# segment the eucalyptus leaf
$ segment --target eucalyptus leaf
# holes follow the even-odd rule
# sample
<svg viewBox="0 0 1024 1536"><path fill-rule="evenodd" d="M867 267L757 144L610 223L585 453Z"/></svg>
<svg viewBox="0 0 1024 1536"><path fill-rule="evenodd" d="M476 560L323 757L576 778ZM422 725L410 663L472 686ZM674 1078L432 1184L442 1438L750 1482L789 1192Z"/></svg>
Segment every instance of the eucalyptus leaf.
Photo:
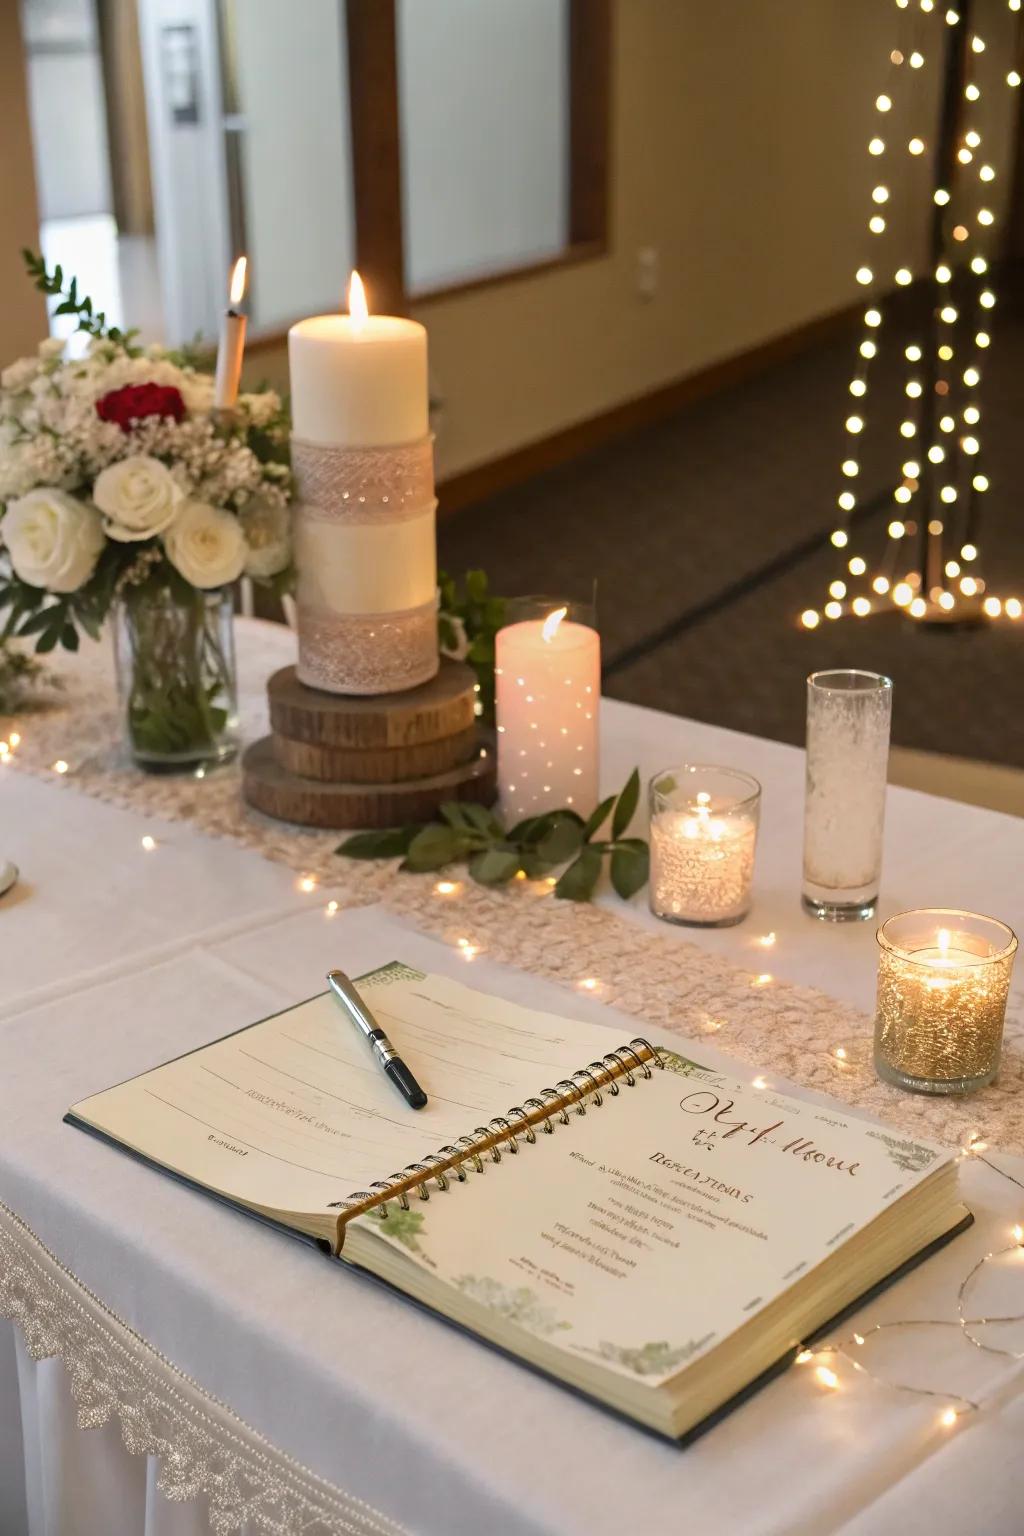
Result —
<svg viewBox="0 0 1024 1536"><path fill-rule="evenodd" d="M368 860L404 857L415 835L420 829L415 827L368 831L353 834L340 845L336 851L350 858Z"/></svg>
<svg viewBox="0 0 1024 1536"><path fill-rule="evenodd" d="M578 857L565 871L558 881L554 889L555 896L564 899L579 901L587 901L591 899L601 872L602 858L600 851L589 845L584 845Z"/></svg>
<svg viewBox="0 0 1024 1536"><path fill-rule="evenodd" d="M517 851L495 848L491 848L478 853L469 861L468 870L471 877L480 884L489 886L503 884L512 879L520 867L520 859Z"/></svg>
<svg viewBox="0 0 1024 1536"><path fill-rule="evenodd" d="M612 836L617 839L625 832L634 815L638 805L640 784L638 769L634 769L617 801L612 820Z"/></svg>
<svg viewBox="0 0 1024 1536"><path fill-rule="evenodd" d="M409 844L403 868L411 871L422 872L438 869L456 860L465 849L465 840L454 828L438 823L431 823L419 830Z"/></svg>
<svg viewBox="0 0 1024 1536"><path fill-rule="evenodd" d="M617 846L611 854L610 867L611 882L617 894L624 900L628 900L647 883L649 872L649 855L647 846L641 842L638 847L622 845Z"/></svg>
<svg viewBox="0 0 1024 1536"><path fill-rule="evenodd" d="M598 831L615 805L617 796L612 795L600 803L587 820L584 827L584 840L589 841L594 834Z"/></svg>
<svg viewBox="0 0 1024 1536"><path fill-rule="evenodd" d="M559 818L536 846L536 853L541 860L551 865L560 864L575 856L583 841L583 829L573 821Z"/></svg>
<svg viewBox="0 0 1024 1536"><path fill-rule="evenodd" d="M478 831L489 838L502 840L506 839L506 833L503 825L494 813L481 804L471 801L463 804L461 808L468 823Z"/></svg>

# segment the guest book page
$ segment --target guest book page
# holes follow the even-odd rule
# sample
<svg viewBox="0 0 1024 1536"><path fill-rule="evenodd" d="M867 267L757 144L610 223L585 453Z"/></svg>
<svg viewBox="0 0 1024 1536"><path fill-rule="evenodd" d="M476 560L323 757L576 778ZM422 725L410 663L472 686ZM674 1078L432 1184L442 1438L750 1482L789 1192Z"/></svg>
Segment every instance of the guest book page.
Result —
<svg viewBox="0 0 1024 1536"><path fill-rule="evenodd" d="M428 1107L412 1112L381 1071L362 1036L328 993L75 1105L75 1117L192 1180L266 1211L321 1211L467 1134L621 1043L620 1036L606 1028L527 1009L395 964L360 981L359 987L379 1021L428 1094Z"/></svg>
<svg viewBox="0 0 1024 1536"><path fill-rule="evenodd" d="M538 1139L506 1167L505 1161L427 1205L379 1218L360 1218L466 1297L528 1332L629 1375L658 1381L715 1346L800 1280L907 1190L951 1159L938 1149L818 1106L765 1091L695 1068L681 1057L663 1052L668 1068Z"/></svg>

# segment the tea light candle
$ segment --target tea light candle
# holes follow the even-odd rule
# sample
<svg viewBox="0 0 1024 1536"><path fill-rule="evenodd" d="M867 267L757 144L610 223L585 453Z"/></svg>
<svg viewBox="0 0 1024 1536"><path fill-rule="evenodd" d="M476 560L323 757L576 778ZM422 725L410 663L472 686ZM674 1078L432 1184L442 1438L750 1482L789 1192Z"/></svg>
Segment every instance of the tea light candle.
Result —
<svg viewBox="0 0 1024 1536"><path fill-rule="evenodd" d="M1011 929L997 920L957 910L912 911L889 919L877 932L880 951L875 1039L875 1066L880 1077L898 1087L925 1093L968 1092L992 1082L998 1070L1006 1005L1017 940Z"/></svg>
<svg viewBox="0 0 1024 1536"><path fill-rule="evenodd" d="M598 801L598 729L600 686L600 640L594 627L568 618L568 605L552 608L546 617L510 623L497 632L495 657L498 778L502 807L507 816L517 820L556 809L571 808L586 818Z"/></svg>
<svg viewBox="0 0 1024 1536"><path fill-rule="evenodd" d="M752 777L738 771L705 765L686 765L657 774L650 784L650 906L654 915L676 923L704 926L729 926L742 920L749 908L759 818L760 786Z"/></svg>

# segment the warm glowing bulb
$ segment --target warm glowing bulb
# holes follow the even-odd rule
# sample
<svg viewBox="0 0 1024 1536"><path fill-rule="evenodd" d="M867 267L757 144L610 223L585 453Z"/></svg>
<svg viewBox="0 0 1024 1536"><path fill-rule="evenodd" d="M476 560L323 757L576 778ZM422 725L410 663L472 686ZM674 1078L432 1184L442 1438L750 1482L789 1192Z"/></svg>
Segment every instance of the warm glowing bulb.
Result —
<svg viewBox="0 0 1024 1536"><path fill-rule="evenodd" d="M982 331L976 333L974 340L977 346L982 349L987 348L990 344L991 339L989 333Z"/></svg>
<svg viewBox="0 0 1024 1536"><path fill-rule="evenodd" d="M871 611L871 603L866 597L858 597L853 600L852 607L853 611L856 616L861 617L867 616Z"/></svg>
<svg viewBox="0 0 1024 1536"><path fill-rule="evenodd" d="M952 274L950 267L945 264L939 264L935 272L936 280L942 283L947 283L951 280Z"/></svg>
<svg viewBox="0 0 1024 1536"><path fill-rule="evenodd" d="M905 582L901 582L894 585L892 596L895 603L900 606L905 606L912 601L913 591L909 584Z"/></svg>
<svg viewBox="0 0 1024 1536"><path fill-rule="evenodd" d="M846 596L847 589L846 584L842 580L836 579L831 582L829 589L830 595L834 598L841 599Z"/></svg>
<svg viewBox="0 0 1024 1536"><path fill-rule="evenodd" d="M867 359L873 358L877 352L876 344L871 339L867 339L860 344L859 351L861 356Z"/></svg>
<svg viewBox="0 0 1024 1536"><path fill-rule="evenodd" d="M883 154L885 150L885 143L880 137L873 137L869 142L868 147L869 153L875 156Z"/></svg>
<svg viewBox="0 0 1024 1536"><path fill-rule="evenodd" d="M141 842L142 849L148 852L156 849L157 845L156 839L150 834L142 835Z"/></svg>
<svg viewBox="0 0 1024 1536"><path fill-rule="evenodd" d="M919 398L922 393L922 386L920 382L915 380L907 381L905 388L905 393L911 398Z"/></svg>
<svg viewBox="0 0 1024 1536"><path fill-rule="evenodd" d="M881 312L875 308L869 308L864 315L864 320L865 324L872 328L877 328L881 323L882 319Z"/></svg>
<svg viewBox="0 0 1024 1536"><path fill-rule="evenodd" d="M844 491L839 494L837 500L839 506L845 511L852 511L855 505L855 497L852 492Z"/></svg>
<svg viewBox="0 0 1024 1536"><path fill-rule="evenodd" d="M944 1427L948 1428L955 1424L958 1415L955 1409L951 1407L945 1409L940 1415L940 1424Z"/></svg>
<svg viewBox="0 0 1024 1536"><path fill-rule="evenodd" d="M977 218L979 223L985 226L991 226L994 222L994 215L990 209L983 208L978 211Z"/></svg>
<svg viewBox="0 0 1024 1536"><path fill-rule="evenodd" d="M859 472L859 466L856 460L850 459L845 459L842 464L842 473L848 477L855 477Z"/></svg>
<svg viewBox="0 0 1024 1536"><path fill-rule="evenodd" d="M972 485L975 490L981 492L987 491L989 487L989 482L987 476L980 474L973 476Z"/></svg>
<svg viewBox="0 0 1024 1536"><path fill-rule="evenodd" d="M824 1386L830 1389L836 1389L839 1385L839 1379L835 1372L828 1367L821 1365L816 1368L815 1374L819 1382Z"/></svg>
<svg viewBox="0 0 1024 1536"><path fill-rule="evenodd" d="M448 880L440 880L435 886L435 890L437 894L445 896L454 894L458 889L458 883Z"/></svg>
<svg viewBox="0 0 1024 1536"><path fill-rule="evenodd" d="M972 543L965 543L961 548L960 554L962 559L967 562L971 562L977 558L977 547Z"/></svg>
<svg viewBox="0 0 1024 1536"><path fill-rule="evenodd" d="M966 406L963 412L963 420L969 425L976 425L980 419L980 410L975 406Z"/></svg>
<svg viewBox="0 0 1024 1536"><path fill-rule="evenodd" d="M808 1349L803 1349L795 1356L795 1363L799 1365L810 1362L813 1358L813 1352Z"/></svg>
<svg viewBox="0 0 1024 1536"><path fill-rule="evenodd" d="M895 280L898 285L905 286L911 283L912 279L912 274L909 269L902 267L895 272Z"/></svg>
<svg viewBox="0 0 1024 1536"><path fill-rule="evenodd" d="M307 874L300 877L297 882L297 888L304 893L311 893L316 889L318 881L313 875Z"/></svg>
<svg viewBox="0 0 1024 1536"><path fill-rule="evenodd" d="M563 606L549 614L542 626L541 634L544 641L550 644L554 639L560 626L567 614L567 607Z"/></svg>
<svg viewBox="0 0 1024 1536"><path fill-rule="evenodd" d="M920 360L922 356L922 350L920 346L912 343L905 348L905 356L909 361L916 362Z"/></svg>
<svg viewBox="0 0 1024 1536"><path fill-rule="evenodd" d="M969 83L965 88L964 92L966 99L973 102L977 101L981 94L980 89L975 83Z"/></svg>
<svg viewBox="0 0 1024 1536"><path fill-rule="evenodd" d="M920 473L920 465L914 460L906 460L902 466L902 471L905 476L911 479L917 479Z"/></svg>
<svg viewBox="0 0 1024 1536"><path fill-rule="evenodd" d="M944 449L941 446L936 444L928 449L928 460L934 464L937 464L943 461L945 457Z"/></svg>
<svg viewBox="0 0 1024 1536"><path fill-rule="evenodd" d="M957 492L954 486L948 485L943 487L940 492L940 498L945 504L950 504L956 501L957 497Z"/></svg>
<svg viewBox="0 0 1024 1536"><path fill-rule="evenodd" d="M937 601L939 606L945 611L950 611L955 605L955 600L954 595L947 591L943 591L938 596Z"/></svg>
<svg viewBox="0 0 1024 1536"><path fill-rule="evenodd" d="M939 187L933 194L933 201L940 206L944 206L948 204L950 200L950 194L948 190Z"/></svg>
<svg viewBox="0 0 1024 1536"><path fill-rule="evenodd" d="M910 502L913 493L908 486L900 486L894 492L894 498L899 504L904 505Z"/></svg>
<svg viewBox="0 0 1024 1536"><path fill-rule="evenodd" d="M989 290L984 290L979 296L979 303L983 308L990 309L994 307L996 302L995 295Z"/></svg>
<svg viewBox="0 0 1024 1536"><path fill-rule="evenodd" d="M808 609L801 614L801 621L804 627L810 629L816 628L820 621L820 617L816 610Z"/></svg>
<svg viewBox="0 0 1024 1536"><path fill-rule="evenodd" d="M888 526L888 533L891 538L900 539L904 537L906 531L905 524L901 521L897 519L890 522Z"/></svg>
<svg viewBox="0 0 1024 1536"><path fill-rule="evenodd" d="M856 397L861 397L866 394L867 388L866 381L859 379L855 379L850 381L849 392Z"/></svg>
<svg viewBox="0 0 1024 1536"><path fill-rule="evenodd" d="M1019 87L1021 80L1021 74L1016 70L1010 70L1006 76L1007 84L1013 88Z"/></svg>
<svg viewBox="0 0 1024 1536"><path fill-rule="evenodd" d="M978 590L978 584L974 577L966 576L960 580L960 588L962 593L966 596L974 596Z"/></svg>
<svg viewBox="0 0 1024 1536"><path fill-rule="evenodd" d="M240 304L244 296L246 284L247 258L241 254L234 264L229 285L229 301L232 306Z"/></svg>
<svg viewBox="0 0 1024 1536"><path fill-rule="evenodd" d="M988 264L984 257L979 255L972 258L970 265L971 269L975 274L980 275L984 273L988 268Z"/></svg>
<svg viewBox="0 0 1024 1536"><path fill-rule="evenodd" d="M961 565L955 560L950 560L946 562L944 569L946 577L954 579L960 575L961 571Z"/></svg>
<svg viewBox="0 0 1024 1536"><path fill-rule="evenodd" d="M848 535L845 529L835 529L830 536L831 542L835 547L840 548L845 547L848 541Z"/></svg>
<svg viewBox="0 0 1024 1536"><path fill-rule="evenodd" d="M953 417L949 415L943 415L939 421L940 430L946 433L951 433L954 429L955 425L955 421Z"/></svg>
<svg viewBox="0 0 1024 1536"><path fill-rule="evenodd" d="M861 417L852 414L846 421L845 425L848 432L856 434L862 431L864 423Z"/></svg>
<svg viewBox="0 0 1024 1536"><path fill-rule="evenodd" d="M977 148L981 142L981 136L977 131L971 130L965 134L965 141L971 148Z"/></svg>
<svg viewBox="0 0 1024 1536"><path fill-rule="evenodd" d="M880 575L873 579L872 586L874 591L880 595L883 595L889 591L890 584L889 580L884 576Z"/></svg>
<svg viewBox="0 0 1024 1536"><path fill-rule="evenodd" d="M834 620L840 618L842 614L842 606L840 602L836 601L830 601L825 605L824 612L827 618Z"/></svg>
<svg viewBox="0 0 1024 1536"><path fill-rule="evenodd" d="M901 435L905 438L912 438L916 433L916 426L911 420L904 420L900 426Z"/></svg>
<svg viewBox="0 0 1024 1536"><path fill-rule="evenodd" d="M875 105L877 110L884 113L889 111L892 106L891 98L885 94L881 94L876 99Z"/></svg>
<svg viewBox="0 0 1024 1536"><path fill-rule="evenodd" d="M873 277L871 269L866 266L860 266L855 274L857 282L863 285L871 284Z"/></svg>
<svg viewBox="0 0 1024 1536"><path fill-rule="evenodd" d="M929 534L936 537L942 534L944 525L940 519L931 519L927 525Z"/></svg>
<svg viewBox="0 0 1024 1536"><path fill-rule="evenodd" d="M869 229L871 233L876 234L884 233L886 226L886 222L884 218L878 215L874 215L869 220Z"/></svg>
<svg viewBox="0 0 1024 1536"><path fill-rule="evenodd" d="M866 564L863 558L858 556L853 556L848 563L848 567L851 573L856 576L864 575L866 569Z"/></svg>
<svg viewBox="0 0 1024 1536"><path fill-rule="evenodd" d="M67 773L69 769L69 764L64 759L57 759L52 766L53 771L59 775L63 775Z"/></svg>
<svg viewBox="0 0 1024 1536"><path fill-rule="evenodd" d="M962 224L956 224L953 229L953 237L956 241L961 242L966 241L969 237L969 232L966 226Z"/></svg>
<svg viewBox="0 0 1024 1536"><path fill-rule="evenodd" d="M971 163L973 156L971 150L965 147L961 147L957 152L957 158L960 163L966 165Z"/></svg>
<svg viewBox="0 0 1024 1536"><path fill-rule="evenodd" d="M971 45L972 51L977 54L982 53L985 49L985 43L978 35L972 36Z"/></svg>
<svg viewBox="0 0 1024 1536"><path fill-rule="evenodd" d="M889 189L883 185L878 185L873 188L871 196L873 201L877 204L884 204L889 198Z"/></svg>
<svg viewBox="0 0 1024 1536"><path fill-rule="evenodd" d="M951 8L946 11L945 16L946 23L951 26L955 25L960 21L959 13Z"/></svg>
<svg viewBox="0 0 1024 1536"><path fill-rule="evenodd" d="M961 445L965 453L972 456L977 454L980 450L979 440L972 436L968 436L962 439Z"/></svg>
<svg viewBox="0 0 1024 1536"><path fill-rule="evenodd" d="M365 290L362 280L357 271L353 269L350 279L348 290L348 310L351 320L353 329L358 331L363 329L367 322L369 314Z"/></svg>
<svg viewBox="0 0 1024 1536"><path fill-rule="evenodd" d="M984 599L983 605L983 610L987 616L994 618L998 617L1002 610L1002 604L999 598L994 596L989 596Z"/></svg>
<svg viewBox="0 0 1024 1536"><path fill-rule="evenodd" d="M908 62L912 68L917 69L923 66L925 61L923 55L919 51L915 51L910 54Z"/></svg>
<svg viewBox="0 0 1024 1536"><path fill-rule="evenodd" d="M927 610L927 605L923 598L919 597L915 597L909 605L909 612L913 617L918 618L923 617Z"/></svg>
<svg viewBox="0 0 1024 1536"><path fill-rule="evenodd" d="M988 164L983 164L979 169L979 177L982 181L989 182L995 179L995 172L993 167Z"/></svg>
<svg viewBox="0 0 1024 1536"><path fill-rule="evenodd" d="M940 311L940 319L945 323L950 324L955 322L958 316L958 312L954 306L946 305Z"/></svg>
<svg viewBox="0 0 1024 1536"><path fill-rule="evenodd" d="M1019 619L1024 611L1024 607L1019 599L1015 598L1010 598L1006 600L1004 607L1006 615L1014 620Z"/></svg>
<svg viewBox="0 0 1024 1536"><path fill-rule="evenodd" d="M908 149L911 154L916 156L924 152L925 146L924 141L919 137L915 136L908 142Z"/></svg>
<svg viewBox="0 0 1024 1536"><path fill-rule="evenodd" d="M951 360L954 354L952 346L943 343L938 349L938 355L941 360L946 361Z"/></svg>

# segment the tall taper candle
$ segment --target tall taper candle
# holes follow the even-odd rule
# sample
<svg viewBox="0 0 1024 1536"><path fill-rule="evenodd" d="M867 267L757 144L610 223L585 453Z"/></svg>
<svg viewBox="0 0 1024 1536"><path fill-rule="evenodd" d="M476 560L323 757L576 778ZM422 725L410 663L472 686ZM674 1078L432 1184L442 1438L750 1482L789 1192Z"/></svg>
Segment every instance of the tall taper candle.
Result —
<svg viewBox="0 0 1024 1536"><path fill-rule="evenodd" d="M247 318L235 307L241 303L245 290L247 258L243 255L238 258L233 268L229 292L229 307L223 317L217 355L214 394L214 407L218 410L232 410L237 400L244 352Z"/></svg>
<svg viewBox="0 0 1024 1536"><path fill-rule="evenodd" d="M296 479L295 553L298 576L299 680L338 693L365 694L395 692L425 682L437 672L435 508L432 449L428 428L427 344L425 327L406 318L369 315L358 273L352 273L349 314L320 316L299 322L288 332L293 425L293 467Z"/></svg>

